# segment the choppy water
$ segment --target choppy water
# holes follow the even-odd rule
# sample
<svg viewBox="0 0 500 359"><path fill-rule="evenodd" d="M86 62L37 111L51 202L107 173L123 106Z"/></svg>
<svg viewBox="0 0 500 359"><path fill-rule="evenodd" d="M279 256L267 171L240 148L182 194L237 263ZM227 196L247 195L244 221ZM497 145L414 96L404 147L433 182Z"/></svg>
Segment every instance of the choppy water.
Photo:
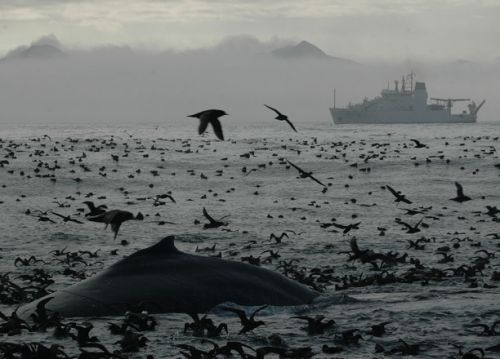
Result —
<svg viewBox="0 0 500 359"><path fill-rule="evenodd" d="M389 349L402 339L411 344L419 344L421 358L453 357L458 351L453 345L464 345L464 351L477 347L485 348L500 343L500 336L482 336L480 328L466 328L471 323L491 324L500 318L500 290L491 275L499 269L500 240L486 234L500 234L498 219L485 214L487 206L500 206L498 152L500 126L496 124L455 125L333 127L329 125L313 125L296 133L282 131L281 123L270 123L268 127L239 127L224 123L228 142L211 141L213 134L198 138L190 126L168 129L163 127L111 128L21 128L0 130L0 156L9 162L0 169L1 232L2 237L0 270L17 283L28 286L15 276L42 268L53 274L55 282L48 289L55 290L79 281L61 273L65 265L55 263L14 266L15 257L34 257L48 261L56 258L50 251L58 249L100 251L98 258L88 260L89 266L77 265L72 269L95 273L120 258L152 244L168 234L180 234L177 246L186 252L194 252L196 247L216 246L215 254L222 251L222 257L236 260L249 255L267 257L262 252L268 249L279 251L281 258L263 266L275 270L280 260L297 259L305 269L332 267L333 279L325 284L324 299L308 308L269 308L260 315L267 324L248 335L237 336L240 326L234 318L218 311L210 316L217 322L229 323L229 335L216 339L221 344L231 340L242 341L254 347L269 345L267 337L278 333L290 347L312 346L317 357L378 358L398 356L374 352L376 342ZM407 261L384 269L398 277L415 267L408 258L418 259L427 268L446 269L472 263L477 256L488 257L481 249L493 254L480 273L468 278L452 274L437 280L335 289L345 275L370 277L378 273L370 264L348 261L349 241L354 235L360 248L383 252L409 253ZM49 214L57 223L39 222L36 217L24 214L26 210L53 211L83 220L82 203L85 199L147 215L144 222L124 222L119 237L131 243L124 247L97 223L63 223L61 219ZM128 354L134 358L152 354L157 358L181 357L176 344L189 343L200 348L212 348L193 336L183 333L184 323L191 320L186 314L155 315L160 324L156 331L144 333L150 342L138 353ZM298 313L309 315L322 314L337 321L332 330L322 335L309 336L301 328L303 323L290 317ZM62 343L68 353L79 354L78 345L71 339L55 339L50 330L1 338L10 342ZM111 336L105 327L110 318L93 319L93 332L109 349L118 349L119 336ZM205 221L202 215L203 206L215 217L227 216L228 226L205 231L195 220ZM320 185L308 179L300 179L293 168L286 169L285 158L310 171L329 188L324 194ZM363 338L358 345L337 343L335 339L342 331L359 327ZM361 222L359 229L345 234L321 227L321 223L331 223L334 217L339 224ZM460 182L472 200L461 204L448 200L455 196L455 181ZM367 333L371 325L388 320L387 335L377 339ZM425 225L419 233L407 234L394 218L413 224L422 219ZM405 193L413 205L396 204L385 184ZM177 202L154 207L151 197L170 191ZM320 353L323 344L344 346L344 352L334 355ZM296 231L279 244L268 241L271 233L279 234L288 230ZM421 251L409 247L409 241L423 236L430 240ZM440 263L443 256L435 252L442 246L449 246L453 261ZM424 214L406 215L403 208L433 207ZM419 140L429 148L415 148L411 138ZM3 313L12 311L17 306L2 304ZM111 160L111 154L120 156L118 163ZM159 225L157 221L168 221L176 224ZM499 353L487 353L490 358L500 357ZM118 247L118 257L108 254ZM382 237L377 226L387 229Z"/></svg>

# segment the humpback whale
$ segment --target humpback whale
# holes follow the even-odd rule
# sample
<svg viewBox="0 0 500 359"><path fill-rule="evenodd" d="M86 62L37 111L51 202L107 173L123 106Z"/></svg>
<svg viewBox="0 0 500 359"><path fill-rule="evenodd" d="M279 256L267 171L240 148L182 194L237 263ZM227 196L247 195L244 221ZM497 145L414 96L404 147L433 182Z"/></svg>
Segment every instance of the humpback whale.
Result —
<svg viewBox="0 0 500 359"><path fill-rule="evenodd" d="M244 263L212 257L197 256L179 251L174 244L175 236L168 236L155 245L138 251L112 265L108 268L92 277L20 307L17 314L21 317L27 318L36 311L37 303L51 297L44 307L65 317L76 317L121 315L134 306L140 305L151 313L204 313L222 302L232 302L240 305L255 306L265 305L286 306L309 304L320 294L276 272Z"/></svg>

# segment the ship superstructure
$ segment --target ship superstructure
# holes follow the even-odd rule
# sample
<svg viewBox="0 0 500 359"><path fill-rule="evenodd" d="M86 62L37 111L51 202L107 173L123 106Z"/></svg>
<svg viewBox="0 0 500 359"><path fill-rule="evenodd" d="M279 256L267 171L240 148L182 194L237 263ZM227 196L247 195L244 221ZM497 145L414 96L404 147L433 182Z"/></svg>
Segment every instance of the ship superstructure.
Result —
<svg viewBox="0 0 500 359"><path fill-rule="evenodd" d="M364 123L368 124L389 123L473 123L477 121L477 113L486 101L484 99L479 105L467 98L431 98L432 103L428 104L428 95L425 82L414 82L414 73L402 77L401 82L395 80L393 89L388 88L381 91L381 95L373 99L365 98L361 104L350 104L345 108L336 108L334 92L334 107L330 108L331 114L335 124L351 124ZM452 113L453 103L466 101L468 110L460 113Z"/></svg>

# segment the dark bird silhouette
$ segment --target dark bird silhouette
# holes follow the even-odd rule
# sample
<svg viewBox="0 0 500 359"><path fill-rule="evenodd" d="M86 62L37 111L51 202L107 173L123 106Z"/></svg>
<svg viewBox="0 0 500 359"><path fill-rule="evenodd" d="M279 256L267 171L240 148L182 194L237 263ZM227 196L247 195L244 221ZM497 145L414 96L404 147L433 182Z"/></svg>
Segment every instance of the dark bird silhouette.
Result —
<svg viewBox="0 0 500 359"><path fill-rule="evenodd" d="M321 185L321 186L326 187L322 182L315 178L312 174L312 172L307 172L302 169L287 159L287 162L293 167L298 170L300 178L309 178Z"/></svg>
<svg viewBox="0 0 500 359"><path fill-rule="evenodd" d="M377 337L381 337L385 332L385 327L386 325L391 323L390 321L386 321L379 324L376 324L371 326L371 330L367 333Z"/></svg>
<svg viewBox="0 0 500 359"><path fill-rule="evenodd" d="M407 233L411 234L420 232L420 231L419 227L422 222L423 218L421 219L413 226L405 222L398 218L394 221L396 221L396 223L400 224L407 228Z"/></svg>
<svg viewBox="0 0 500 359"><path fill-rule="evenodd" d="M161 201L160 200L168 198L171 202L176 203L176 201L171 194L167 193L163 194L157 195L154 197L154 204L161 203Z"/></svg>
<svg viewBox="0 0 500 359"><path fill-rule="evenodd" d="M285 115L281 113L281 112L274 108L265 104L264 105L264 106L275 112L278 115L274 118L277 120L282 121L286 121L295 132L297 132L296 128L294 126L288 118L289 117Z"/></svg>
<svg viewBox="0 0 500 359"><path fill-rule="evenodd" d="M486 209L487 207L487 212L485 214L491 217L496 217L497 214L500 213L500 210L495 206L488 206L487 204Z"/></svg>
<svg viewBox="0 0 500 359"><path fill-rule="evenodd" d="M83 224L84 223L80 221L75 219L71 218L71 216L67 216L51 211L51 213L63 219L64 224L65 223L71 221L69 222L74 222L79 224Z"/></svg>
<svg viewBox="0 0 500 359"><path fill-rule="evenodd" d="M332 319L325 322L322 321L326 318L322 315L317 315L316 317L302 316L296 316L291 318L293 318L302 320L306 320L308 323L308 325L306 329L309 335L323 334L325 330L331 327L335 324L335 321Z"/></svg>
<svg viewBox="0 0 500 359"><path fill-rule="evenodd" d="M35 217L38 217L38 221L43 222L50 222L55 224L56 222L49 218L49 217L41 215L39 215Z"/></svg>
<svg viewBox="0 0 500 359"><path fill-rule="evenodd" d="M282 240L284 237L289 238L288 234L284 232L282 232L281 235L278 236L273 233L270 234L269 240L272 241L274 239L278 244L282 242Z"/></svg>
<svg viewBox="0 0 500 359"><path fill-rule="evenodd" d="M425 148L428 147L424 144L423 144L419 141L415 139L410 139L411 142L412 140L415 144L415 148Z"/></svg>
<svg viewBox="0 0 500 359"><path fill-rule="evenodd" d="M86 217L90 221L92 221L106 224L105 229L107 229L108 225L111 225L111 228L114 234L114 240L117 236L122 223L128 220L143 220L144 216L140 212L135 216L130 212L122 210L112 210L93 216Z"/></svg>
<svg viewBox="0 0 500 359"><path fill-rule="evenodd" d="M100 205L96 207L92 201L84 201L83 203L87 206L90 212L84 215L87 217L90 216L94 216L106 212L107 208L107 205L103 204Z"/></svg>
<svg viewBox="0 0 500 359"><path fill-rule="evenodd" d="M239 309L228 307L224 307L221 309L237 314L243 327L239 333L240 335L248 332L253 330L258 327L265 324L263 321L255 321L255 315L259 312L269 306L265 305L260 307L253 312L249 318L244 311Z"/></svg>
<svg viewBox="0 0 500 359"><path fill-rule="evenodd" d="M352 230L355 229L359 229L359 224L360 226L361 222L353 223L347 225L343 225L332 222L331 225L335 227L343 230L343 234L347 234L348 233Z"/></svg>
<svg viewBox="0 0 500 359"><path fill-rule="evenodd" d="M192 115L186 116L189 117L198 118L200 121L198 131L200 135L205 132L209 123L211 124L215 134L220 140L224 140L224 138L221 124L219 120L219 116L220 117L228 114L224 111L216 109L206 110Z"/></svg>
<svg viewBox="0 0 500 359"><path fill-rule="evenodd" d="M216 220L208 214L208 213L204 206L203 210L203 214L206 219L209 220L209 223L204 224L203 228L205 229L212 228L218 228L218 227L227 225L227 223L220 220ZM221 219L224 218L223 216Z"/></svg>
<svg viewBox="0 0 500 359"><path fill-rule="evenodd" d="M471 200L471 198L465 195L464 196L463 188L461 184L457 182L455 182L456 189L457 193L457 196L456 197L451 199L452 200L460 203L465 202Z"/></svg>
<svg viewBox="0 0 500 359"><path fill-rule="evenodd" d="M36 306L36 310L34 314L33 312L30 317L36 323L40 325L40 324L44 324L49 321L50 317L45 306L49 301L53 299L53 297L48 297L44 299L39 301Z"/></svg>
<svg viewBox="0 0 500 359"><path fill-rule="evenodd" d="M384 186L396 197L395 202L400 203L398 202L403 202L408 204L412 204L412 201L408 200L404 194L403 194L399 191L397 191L390 186L388 185Z"/></svg>

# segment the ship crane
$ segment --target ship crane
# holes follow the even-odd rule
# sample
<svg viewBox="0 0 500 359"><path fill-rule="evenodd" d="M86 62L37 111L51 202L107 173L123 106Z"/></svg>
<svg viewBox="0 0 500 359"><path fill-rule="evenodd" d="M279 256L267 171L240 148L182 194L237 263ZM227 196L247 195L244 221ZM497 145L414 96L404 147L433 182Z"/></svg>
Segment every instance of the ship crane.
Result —
<svg viewBox="0 0 500 359"><path fill-rule="evenodd" d="M446 106L448 113L451 113L451 109L454 102L465 101L470 101L470 99L452 98L443 99L439 98L432 98L430 99L437 102L441 102L446 104Z"/></svg>

